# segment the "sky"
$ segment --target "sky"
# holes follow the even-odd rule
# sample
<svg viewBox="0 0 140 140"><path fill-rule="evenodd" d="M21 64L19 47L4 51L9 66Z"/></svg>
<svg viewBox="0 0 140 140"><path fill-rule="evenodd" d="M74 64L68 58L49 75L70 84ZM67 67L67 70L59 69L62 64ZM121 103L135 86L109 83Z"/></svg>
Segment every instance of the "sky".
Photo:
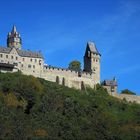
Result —
<svg viewBox="0 0 140 140"><path fill-rule="evenodd" d="M140 95L140 26L140 0L0 0L0 46L6 46L6 42L7 34L11 29L14 24L17 28L21 35L23 44L21 49L27 49L37 51L41 51L45 59L45 63L49 65L67 68L70 61L74 60L78 60L83 64L83 58L86 47L87 41L94 41L99 51L102 55L101 60L101 80L107 79L111 79L115 76L118 81L118 87L119 91L127 88L137 93L137 95Z"/></svg>

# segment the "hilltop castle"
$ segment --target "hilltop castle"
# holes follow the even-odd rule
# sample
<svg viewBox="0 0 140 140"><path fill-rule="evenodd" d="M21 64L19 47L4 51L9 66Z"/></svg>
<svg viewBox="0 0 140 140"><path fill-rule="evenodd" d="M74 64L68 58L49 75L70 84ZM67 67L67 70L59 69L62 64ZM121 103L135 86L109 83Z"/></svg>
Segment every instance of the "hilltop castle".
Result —
<svg viewBox="0 0 140 140"><path fill-rule="evenodd" d="M14 72L21 71L23 74L28 75L32 75L36 77L42 78L49 81L55 82L61 85L67 86L71 88L72 87L78 89L84 89L85 91L86 87L89 87L94 88L96 84L100 83L100 63L101 55L97 49L95 44L92 42L88 42L86 48L84 56L84 68L81 72L68 69L61 68L49 66L44 64L44 60L43 55L39 52L35 52L27 50L22 50L22 40L20 35L15 26L13 26L12 31L8 33L7 38L7 47L0 47L0 72ZM127 101L140 103L140 96L129 95L123 94L117 94L117 82L115 78L112 80L105 80L100 84L105 88L106 88L109 94L116 97L120 99L124 99L124 97Z"/></svg>
<svg viewBox="0 0 140 140"><path fill-rule="evenodd" d="M44 79L49 81L56 82L59 84L64 85L69 87L73 87L77 89L81 89L85 87L86 86L92 87L92 88L98 83L100 83L100 61L101 55L97 49L95 44L92 42L88 42L87 44L85 53L84 58L84 68L85 69L80 72L67 69L60 68L49 66L44 65L44 60L43 55L39 52L35 52L26 50L22 50L22 40L20 35L15 26L13 26L12 31L8 33L7 40L7 47L0 47L0 71L3 72L11 72L20 71L24 74L28 75L32 75L36 77L44 78Z"/></svg>

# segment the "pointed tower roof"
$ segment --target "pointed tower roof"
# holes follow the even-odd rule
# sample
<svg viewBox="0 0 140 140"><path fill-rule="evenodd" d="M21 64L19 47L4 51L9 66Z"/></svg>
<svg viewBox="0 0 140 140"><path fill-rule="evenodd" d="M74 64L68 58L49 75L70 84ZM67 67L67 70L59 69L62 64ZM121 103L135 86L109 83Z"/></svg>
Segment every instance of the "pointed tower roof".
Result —
<svg viewBox="0 0 140 140"><path fill-rule="evenodd" d="M15 25L14 24L11 32L13 33L17 33L17 30Z"/></svg>
<svg viewBox="0 0 140 140"><path fill-rule="evenodd" d="M87 49L91 52L95 54L101 55L96 47L96 46L94 42L88 42L87 45Z"/></svg>

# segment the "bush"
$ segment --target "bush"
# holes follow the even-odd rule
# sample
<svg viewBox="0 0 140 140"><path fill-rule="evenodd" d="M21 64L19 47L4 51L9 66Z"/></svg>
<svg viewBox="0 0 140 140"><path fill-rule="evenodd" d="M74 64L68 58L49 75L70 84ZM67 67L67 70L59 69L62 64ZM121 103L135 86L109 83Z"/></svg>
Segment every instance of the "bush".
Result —
<svg viewBox="0 0 140 140"><path fill-rule="evenodd" d="M121 94L127 94L131 95L135 95L137 94L127 89L125 89L121 91Z"/></svg>

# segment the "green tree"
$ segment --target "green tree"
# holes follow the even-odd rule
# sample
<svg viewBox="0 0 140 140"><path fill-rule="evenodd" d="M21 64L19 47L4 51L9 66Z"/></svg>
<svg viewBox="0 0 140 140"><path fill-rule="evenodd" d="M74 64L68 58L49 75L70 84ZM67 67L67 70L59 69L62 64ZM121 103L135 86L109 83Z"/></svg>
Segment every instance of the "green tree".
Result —
<svg viewBox="0 0 140 140"><path fill-rule="evenodd" d="M135 95L137 94L127 89L125 89L121 91L121 94L127 94L131 95Z"/></svg>
<svg viewBox="0 0 140 140"><path fill-rule="evenodd" d="M79 71L81 70L81 63L79 61L75 60L73 61L71 61L69 65L69 68L70 70Z"/></svg>

